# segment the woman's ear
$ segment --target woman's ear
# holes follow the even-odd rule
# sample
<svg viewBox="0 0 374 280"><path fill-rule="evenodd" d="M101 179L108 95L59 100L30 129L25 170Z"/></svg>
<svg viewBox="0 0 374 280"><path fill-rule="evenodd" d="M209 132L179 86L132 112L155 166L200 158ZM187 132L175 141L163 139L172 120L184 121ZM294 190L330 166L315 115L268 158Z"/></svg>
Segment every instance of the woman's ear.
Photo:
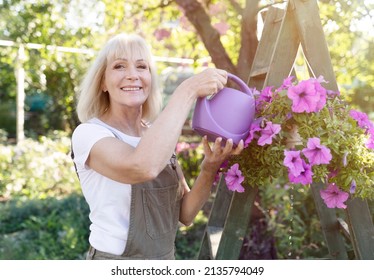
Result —
<svg viewBox="0 0 374 280"><path fill-rule="evenodd" d="M108 90L105 83L105 80L103 80L101 84L101 88L103 92L107 92Z"/></svg>

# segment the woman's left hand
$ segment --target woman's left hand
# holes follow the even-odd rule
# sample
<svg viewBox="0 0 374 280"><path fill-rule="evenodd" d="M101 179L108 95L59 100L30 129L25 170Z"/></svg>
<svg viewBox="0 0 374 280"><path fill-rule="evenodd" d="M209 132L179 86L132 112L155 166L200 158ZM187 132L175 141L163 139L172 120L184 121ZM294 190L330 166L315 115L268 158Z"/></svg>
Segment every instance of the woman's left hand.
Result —
<svg viewBox="0 0 374 280"><path fill-rule="evenodd" d="M242 139L238 145L234 148L232 139L227 140L224 146L222 146L222 138L218 137L211 148L205 135L203 138L203 146L205 157L202 163L202 171L214 174L215 175L224 161L231 155L237 155L241 153L244 148L244 143Z"/></svg>

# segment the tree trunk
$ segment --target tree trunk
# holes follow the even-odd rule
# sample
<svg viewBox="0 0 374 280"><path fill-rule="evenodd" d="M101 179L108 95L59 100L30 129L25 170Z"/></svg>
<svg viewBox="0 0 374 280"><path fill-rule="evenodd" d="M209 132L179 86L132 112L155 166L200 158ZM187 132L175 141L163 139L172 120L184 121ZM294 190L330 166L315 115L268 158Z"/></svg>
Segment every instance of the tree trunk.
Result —
<svg viewBox="0 0 374 280"><path fill-rule="evenodd" d="M185 15L191 23L195 28L201 39L204 45L208 51L211 57L213 62L217 68L220 68L237 75L237 70L228 55L220 40L220 35L216 29L212 26L211 21L209 16L206 12L204 8L198 1L194 0L178 0L174 1L184 10Z"/></svg>

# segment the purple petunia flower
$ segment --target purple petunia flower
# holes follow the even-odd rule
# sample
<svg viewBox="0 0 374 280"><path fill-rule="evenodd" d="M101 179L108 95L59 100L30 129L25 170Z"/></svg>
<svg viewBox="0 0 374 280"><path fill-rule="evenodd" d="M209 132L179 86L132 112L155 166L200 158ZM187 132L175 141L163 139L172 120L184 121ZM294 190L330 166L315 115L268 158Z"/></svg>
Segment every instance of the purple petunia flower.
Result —
<svg viewBox="0 0 374 280"><path fill-rule="evenodd" d="M292 107L292 111L300 113L305 111L307 112L311 112L315 109L318 98L314 93L314 88L311 83L310 83L306 81L302 81L297 85L293 86L289 86L287 95L293 102Z"/></svg>
<svg viewBox="0 0 374 280"><path fill-rule="evenodd" d="M369 139L368 139L366 143L366 147L369 149L374 149L374 135L372 134Z"/></svg>
<svg viewBox="0 0 374 280"><path fill-rule="evenodd" d="M326 104L327 92L325 88L321 85L318 79L314 79L314 84L313 82L316 91L319 95L319 99L316 106L315 112L317 112L321 110L325 105Z"/></svg>
<svg viewBox="0 0 374 280"><path fill-rule="evenodd" d="M365 113L355 110L351 109L353 110L350 110L349 114L353 119L357 121L359 127L365 129L369 131L370 129L374 128L374 126L372 122L369 119L368 115Z"/></svg>
<svg viewBox="0 0 374 280"><path fill-rule="evenodd" d="M325 203L328 208L341 208L345 209L347 206L343 203L348 199L349 195L349 194L343 191L341 191L335 183L332 183L328 185L328 187L324 190L320 190L320 194Z"/></svg>
<svg viewBox="0 0 374 280"><path fill-rule="evenodd" d="M292 86L292 81L294 78L294 76L289 76L288 78L284 79L282 85L276 90L277 92L282 90L287 89L291 86Z"/></svg>
<svg viewBox="0 0 374 280"><path fill-rule="evenodd" d="M322 109L326 102L326 90L322 87L317 79L311 78L312 79L302 81L297 85L289 87L287 93L288 97L292 100L292 106L291 108L293 112L299 113L306 112L308 113L313 112L317 112Z"/></svg>
<svg viewBox="0 0 374 280"><path fill-rule="evenodd" d="M285 157L283 162L284 166L288 167L290 174L291 172L293 176L299 176L301 172L305 171L303 165L303 160L302 160L300 155L300 151L285 151L287 150L284 151Z"/></svg>
<svg viewBox="0 0 374 280"><path fill-rule="evenodd" d="M239 169L239 165L240 164L236 163L235 164L231 166L229 170L226 172L225 177L225 181L228 189L232 191L236 191L240 193L244 192L245 190L243 186L241 184L244 180L244 176L242 176L242 172Z"/></svg>
<svg viewBox="0 0 374 280"><path fill-rule="evenodd" d="M247 138L245 139L244 144L244 148L247 148L252 141L255 137L255 133L259 131L261 131L260 123L257 121L255 121L251 123L249 134Z"/></svg>
<svg viewBox="0 0 374 280"><path fill-rule="evenodd" d="M271 144L272 142L273 137L280 132L281 128L281 125L277 124L273 124L272 122L266 122L266 126L265 128L261 130L261 135L259 139L258 140L258 145L263 146L266 144Z"/></svg>
<svg viewBox="0 0 374 280"><path fill-rule="evenodd" d="M353 179L351 183L350 189L350 193L352 194L355 193L356 188L357 184L356 186L356 181Z"/></svg>
<svg viewBox="0 0 374 280"><path fill-rule="evenodd" d="M310 165L328 164L332 158L331 154L330 149L325 146L320 144L320 139L316 137L308 139L307 148L303 148L303 153L307 158L309 161Z"/></svg>
<svg viewBox="0 0 374 280"><path fill-rule="evenodd" d="M263 108L263 107L267 105L267 103L271 103L273 99L273 94L272 89L273 87L268 86L263 89L258 96L258 97L255 102L256 113L259 113Z"/></svg>
<svg viewBox="0 0 374 280"><path fill-rule="evenodd" d="M268 86L264 88L261 92L258 98L259 101L271 102L273 97L273 93L272 90L273 86Z"/></svg>
<svg viewBox="0 0 374 280"><path fill-rule="evenodd" d="M312 183L313 181L313 176L312 167L309 165L303 160L302 159L302 163L304 171L301 172L298 176L294 176L289 170L288 176L291 183L295 183L295 184L299 183L303 185L307 185Z"/></svg>

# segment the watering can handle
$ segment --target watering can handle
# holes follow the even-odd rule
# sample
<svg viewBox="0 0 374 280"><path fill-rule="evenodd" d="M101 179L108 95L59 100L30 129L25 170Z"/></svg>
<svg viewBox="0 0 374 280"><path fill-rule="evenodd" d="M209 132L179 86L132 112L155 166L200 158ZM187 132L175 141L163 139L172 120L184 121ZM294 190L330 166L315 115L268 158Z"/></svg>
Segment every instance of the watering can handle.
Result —
<svg viewBox="0 0 374 280"><path fill-rule="evenodd" d="M252 90L248 87L246 83L238 77L228 72L227 75L228 79L232 80L233 81L238 85L239 85L240 89L247 94L251 96L253 96L253 94Z"/></svg>

